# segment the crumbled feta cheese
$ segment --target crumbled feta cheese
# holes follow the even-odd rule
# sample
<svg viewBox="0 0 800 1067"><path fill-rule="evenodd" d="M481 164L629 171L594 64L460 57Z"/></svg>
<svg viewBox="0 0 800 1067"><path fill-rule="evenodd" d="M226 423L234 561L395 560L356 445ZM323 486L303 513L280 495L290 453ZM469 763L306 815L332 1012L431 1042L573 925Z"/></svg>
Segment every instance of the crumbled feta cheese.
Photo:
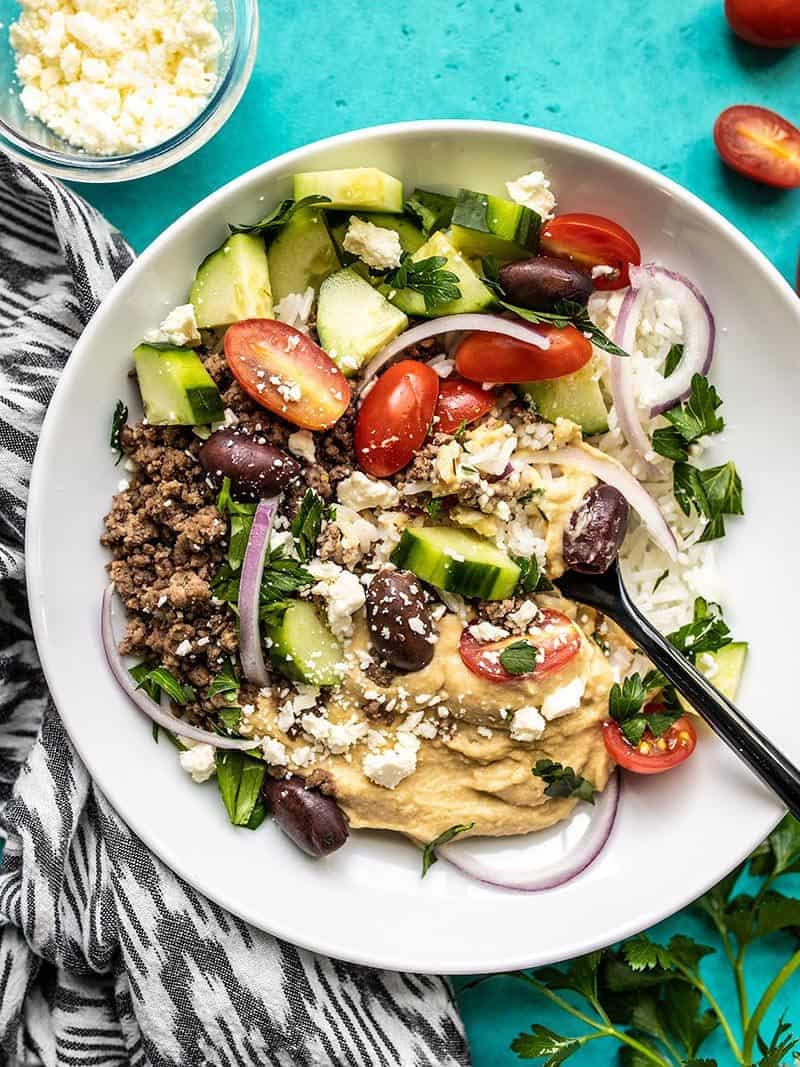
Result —
<svg viewBox="0 0 800 1067"><path fill-rule="evenodd" d="M320 695L319 687L296 682L298 692L289 696L281 705L276 720L279 729L286 733L294 724L299 716L304 712L315 707Z"/></svg>
<svg viewBox="0 0 800 1067"><path fill-rule="evenodd" d="M407 732L398 732L393 748L365 755L362 762L362 769L366 777L378 785L388 789L395 789L400 782L416 771L417 758L420 742L416 736Z"/></svg>
<svg viewBox="0 0 800 1067"><path fill-rule="evenodd" d="M328 751L334 754L342 754L367 735L369 728L367 723L354 720L344 723L331 723L325 716L308 713L302 716L301 723L304 732L316 740L322 743Z"/></svg>
<svg viewBox="0 0 800 1067"><path fill-rule="evenodd" d="M287 764L287 754L285 745L280 741L269 737L265 737L262 742L262 750L265 760L269 765L284 766Z"/></svg>
<svg viewBox="0 0 800 1067"><path fill-rule="evenodd" d="M556 198L550 190L551 184L542 171L534 171L513 181L506 182L506 187L509 196L514 202L522 205L538 213L544 223L555 215Z"/></svg>
<svg viewBox="0 0 800 1067"><path fill-rule="evenodd" d="M578 709L585 690L585 681L578 676L569 683L557 689L544 698L542 706L542 714L546 720L550 721Z"/></svg>
<svg viewBox="0 0 800 1067"><path fill-rule="evenodd" d="M303 332L308 334L308 324L310 319L315 297L315 290L310 286L302 293L289 293L275 306L274 311L276 319Z"/></svg>
<svg viewBox="0 0 800 1067"><path fill-rule="evenodd" d="M483 473L494 475L503 475L517 446L517 439L508 423L497 427L487 428L481 427L474 431L465 445L465 449L468 454L467 463Z"/></svg>
<svg viewBox="0 0 800 1067"><path fill-rule="evenodd" d="M340 529L342 536L342 546L344 550L354 552L361 556L367 553L372 545L380 536L379 527L360 516L358 512L343 504L337 504L332 524Z"/></svg>
<svg viewBox="0 0 800 1067"><path fill-rule="evenodd" d="M344 249L359 258L369 266L379 270L391 269L400 266L402 250L399 235L395 230L380 227L351 215L343 244Z"/></svg>
<svg viewBox="0 0 800 1067"><path fill-rule="evenodd" d="M190 774L194 782L203 783L212 777L216 770L215 750L212 745L205 743L195 743L187 751L182 751L179 756L179 761L182 768Z"/></svg>
<svg viewBox="0 0 800 1067"><path fill-rule="evenodd" d="M17 54L17 73L23 87L19 97L26 111L41 120L62 138L97 155L127 154L161 143L188 125L202 110L217 83L217 61L223 45L215 25L216 11L212 0L151 0L146 4L131 4L126 0L21 0L21 16L10 28L10 41Z"/></svg>
<svg viewBox="0 0 800 1067"><path fill-rule="evenodd" d="M591 277L595 279L614 276L619 273L617 269L609 265L600 264L592 267L591 272Z"/></svg>
<svg viewBox="0 0 800 1067"><path fill-rule="evenodd" d="M485 643L502 640L504 638L509 636L509 631L498 626L488 621L472 624L469 628L470 634L479 642Z"/></svg>
<svg viewBox="0 0 800 1067"><path fill-rule="evenodd" d="M537 709L531 705L515 710L510 727L510 735L512 739L527 742L531 742L542 737L546 727L545 720Z"/></svg>
<svg viewBox="0 0 800 1067"><path fill-rule="evenodd" d="M176 307L166 316L157 329L146 331L143 339L145 343L154 344L169 344L179 347L195 345L200 343L201 337L196 319L194 306L190 303Z"/></svg>
<svg viewBox="0 0 800 1067"><path fill-rule="evenodd" d="M366 597L364 588L356 575L346 571L334 564L322 564L317 565L317 574L321 568L327 568L325 575L312 589L313 593L326 599L328 621L333 632L339 637L348 637L353 631L352 615L364 605ZM313 570L314 560L309 566L312 576L317 577Z"/></svg>
<svg viewBox="0 0 800 1067"><path fill-rule="evenodd" d="M435 371L440 378L445 379L449 377L455 368L455 363L454 359L442 355L436 357L430 361L428 365Z"/></svg>
<svg viewBox="0 0 800 1067"><path fill-rule="evenodd" d="M316 453L313 435L309 430L299 430L289 435L288 444L289 449L293 454L305 459L308 463L312 464L316 463Z"/></svg>
<svg viewBox="0 0 800 1067"><path fill-rule="evenodd" d="M295 747L291 754L291 760L294 765L298 767L305 767L312 763L314 758L314 751L312 746L306 745Z"/></svg>
<svg viewBox="0 0 800 1067"><path fill-rule="evenodd" d="M337 498L339 502L357 511L373 508L390 508L395 506L401 497L397 488L387 481L371 478L357 470L339 483L337 491Z"/></svg>
<svg viewBox="0 0 800 1067"><path fill-rule="evenodd" d="M539 610L534 601L525 601L517 610L508 614L506 620L519 629L524 631L529 624L538 616Z"/></svg>
<svg viewBox="0 0 800 1067"><path fill-rule="evenodd" d="M192 643L187 639L183 639L175 649L175 656L183 657L190 653L192 649Z"/></svg>

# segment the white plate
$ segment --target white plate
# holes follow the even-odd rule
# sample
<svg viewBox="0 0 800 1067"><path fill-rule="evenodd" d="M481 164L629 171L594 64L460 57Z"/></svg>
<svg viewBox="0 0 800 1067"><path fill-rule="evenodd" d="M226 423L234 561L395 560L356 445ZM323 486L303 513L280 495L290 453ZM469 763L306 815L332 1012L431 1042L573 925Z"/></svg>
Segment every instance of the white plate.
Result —
<svg viewBox="0 0 800 1067"><path fill-rule="evenodd" d="M468 881L443 861L422 882L417 851L397 835L358 832L343 850L321 863L306 858L269 823L256 834L230 827L213 785L197 788L179 768L173 746L153 743L148 722L121 696L104 663L97 624L106 558L97 541L108 504L122 474L110 459L107 438L112 405L119 396L136 403L127 375L133 345L171 306L183 302L197 263L226 236L226 222L253 220L290 191L294 171L374 164L414 185L462 185L502 195L504 182L544 162L563 210L586 210L615 217L635 234L647 259L656 259L694 278L708 297L719 327L715 377L725 402L724 454L737 460L744 482L747 519L733 522L720 556L730 589L725 607L735 636L750 640L752 651L741 693L742 708L798 762L800 745L791 696L796 643L794 571L798 536L797 468L800 305L785 281L757 250L719 215L669 180L603 148L545 131L493 123L440 121L403 124L347 134L289 153L239 178L187 213L144 253L105 302L77 346L50 407L36 458L28 516L28 584L36 638L50 687L67 729L100 787L123 818L160 857L197 888L252 923L305 947L364 964L432 972L497 971L569 958L645 928L691 901L727 872L765 836L780 816L779 805L706 730L691 762L662 778L627 779L613 836L599 860L565 888L532 895L495 889Z"/></svg>

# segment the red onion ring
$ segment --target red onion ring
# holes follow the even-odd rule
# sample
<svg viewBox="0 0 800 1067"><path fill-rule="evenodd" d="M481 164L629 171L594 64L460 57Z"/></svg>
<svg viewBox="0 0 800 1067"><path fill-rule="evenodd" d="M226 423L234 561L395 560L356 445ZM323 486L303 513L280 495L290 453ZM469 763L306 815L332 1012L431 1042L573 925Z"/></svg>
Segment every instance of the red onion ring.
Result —
<svg viewBox="0 0 800 1067"><path fill-rule="evenodd" d="M647 457L652 451L651 442L642 425L633 386L633 379L630 358L610 355L611 391L620 428L625 438L645 464L647 477L652 478L658 474L657 470ZM642 305L647 291L630 288L622 303L615 327L614 341L625 351L632 354Z"/></svg>
<svg viewBox="0 0 800 1067"><path fill-rule="evenodd" d="M438 855L472 878L498 887L530 892L552 889L567 884L590 866L602 851L609 839L617 814L620 791L619 773L615 771L609 780L605 790L599 796L592 812L592 820L587 831L574 848L558 861L537 868L537 853L539 846L536 833L531 833L515 839L513 844L514 864L504 870L497 853L512 847L510 839L477 837L455 840L435 849ZM520 869L520 861L530 856L530 869Z"/></svg>
<svg viewBox="0 0 800 1067"><path fill-rule="evenodd" d="M131 701L153 721L174 735L209 744L216 748L247 751L256 748L254 740L229 738L199 728L187 723L162 707L137 686L124 663L119 651L113 629L112 609L114 590L113 582L104 590L101 609L101 639L105 655L113 677Z"/></svg>
<svg viewBox="0 0 800 1067"><path fill-rule="evenodd" d="M260 500L255 512L242 564L238 601L240 640L240 659L244 675L251 682L261 687L268 686L269 676L263 656L259 617L261 580L272 527L277 511L280 497L272 497Z"/></svg>
<svg viewBox="0 0 800 1067"><path fill-rule="evenodd" d="M407 330L386 346L367 364L357 391L362 391L372 378L410 346L430 338L455 331L481 331L502 334L543 349L549 348L549 338L544 337L531 326L496 315L485 313L468 313L447 316L423 322Z"/></svg>
<svg viewBox="0 0 800 1067"><path fill-rule="evenodd" d="M585 471L619 490L638 514L654 540L673 561L677 558L678 548L676 539L656 501L623 465L588 446L567 446L554 450L544 450L532 453L527 461L534 464L552 463Z"/></svg>

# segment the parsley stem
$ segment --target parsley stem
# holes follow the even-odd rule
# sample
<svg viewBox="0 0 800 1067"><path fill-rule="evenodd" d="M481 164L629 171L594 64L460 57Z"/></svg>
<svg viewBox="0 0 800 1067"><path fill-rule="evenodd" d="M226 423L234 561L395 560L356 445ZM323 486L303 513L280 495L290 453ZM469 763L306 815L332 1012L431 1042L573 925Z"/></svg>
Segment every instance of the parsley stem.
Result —
<svg viewBox="0 0 800 1067"><path fill-rule="evenodd" d="M752 1064L753 1049L762 1021L778 992L792 975L800 966L800 950L791 956L767 987L758 1003L744 1035L744 1064L748 1065Z"/></svg>
<svg viewBox="0 0 800 1067"><path fill-rule="evenodd" d="M743 1058L742 1050L737 1042L727 1018L716 999L702 979L691 971L680 966L679 969L686 979L699 990L708 1002L713 1012L719 1021L721 1028L736 1059L737 1063L741 1064L745 1062Z"/></svg>

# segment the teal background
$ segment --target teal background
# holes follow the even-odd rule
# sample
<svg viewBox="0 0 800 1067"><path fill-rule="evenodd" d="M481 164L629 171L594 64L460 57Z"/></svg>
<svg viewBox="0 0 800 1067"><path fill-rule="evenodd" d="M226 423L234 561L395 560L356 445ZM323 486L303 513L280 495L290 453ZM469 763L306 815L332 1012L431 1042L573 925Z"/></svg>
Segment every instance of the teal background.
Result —
<svg viewBox="0 0 800 1067"><path fill-rule="evenodd" d="M800 51L768 52L739 43L727 33L720 0L458 0L406 0L401 6L381 0L284 0L279 4L262 3L263 24L257 68L241 104L227 125L205 148L168 172L121 186L81 186L79 191L115 222L138 251L191 205L228 180L275 155L321 137L377 123L420 118L479 118L528 123L577 135L621 151L679 181L730 218L793 280L798 255L800 191L782 192L755 186L721 167L710 136L716 114L731 103L768 105L800 122ZM498 1067L520 1061L507 1050L510 1039L535 1020L563 1030L565 1024L512 979L500 978L459 995L477 1067ZM754 949L749 976L758 991L771 977L786 946ZM605 1065L615 1062L611 1045L599 1041L570 1062ZM701 923L685 912L656 930L656 937L681 930L704 935ZM536 902L532 898L530 929L520 929L520 939L536 940ZM716 1039L703 1050L731 1062ZM723 983L724 1002L735 1018L732 987ZM724 975L723 964L712 958L703 973ZM776 1009L790 1005L786 992Z"/></svg>

